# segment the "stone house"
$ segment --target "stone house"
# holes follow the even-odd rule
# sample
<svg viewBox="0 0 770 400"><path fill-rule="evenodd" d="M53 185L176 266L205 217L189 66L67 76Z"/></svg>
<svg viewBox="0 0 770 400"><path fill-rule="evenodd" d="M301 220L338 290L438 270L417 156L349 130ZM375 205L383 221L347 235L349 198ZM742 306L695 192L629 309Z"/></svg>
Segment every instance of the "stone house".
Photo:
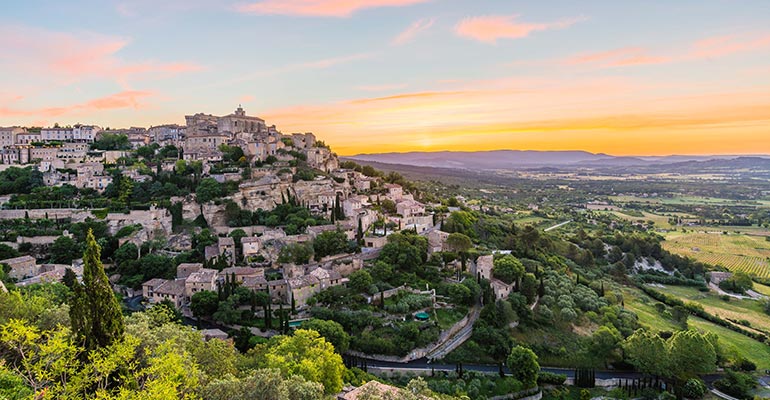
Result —
<svg viewBox="0 0 770 400"><path fill-rule="evenodd" d="M321 291L321 283L319 279L312 275L306 275L294 278L291 278L287 280L288 289L295 304L297 308L301 308L305 306L308 299L317 293Z"/></svg>
<svg viewBox="0 0 770 400"><path fill-rule="evenodd" d="M39 270L34 257L27 255L3 260L0 260L0 265L4 264L11 268L8 273L9 277L19 280L30 277L36 276L39 272Z"/></svg>
<svg viewBox="0 0 770 400"><path fill-rule="evenodd" d="M387 184L383 186L388 190L387 196L391 201L397 202L403 198L403 189L400 185L396 184Z"/></svg>
<svg viewBox="0 0 770 400"><path fill-rule="evenodd" d="M220 256L226 256L229 264L234 266L236 259L236 252L234 239L231 237L219 237L218 240L218 252Z"/></svg>
<svg viewBox="0 0 770 400"><path fill-rule="evenodd" d="M181 308L186 303L185 288L185 281L180 279L176 279L174 280L169 280L155 289L153 295L153 303L157 303L167 299L172 302L176 308Z"/></svg>
<svg viewBox="0 0 770 400"><path fill-rule="evenodd" d="M485 255L477 257L475 264L471 264L471 273L480 276L485 279L490 280L492 279L493 259L493 255Z"/></svg>
<svg viewBox="0 0 770 400"><path fill-rule="evenodd" d="M177 266L177 275L176 273L177 278L185 279L189 277L192 273L199 272L203 267L203 263L182 263Z"/></svg>
<svg viewBox="0 0 770 400"><path fill-rule="evenodd" d="M242 253L245 258L258 255L261 247L261 238L254 236L249 237L244 237L241 239Z"/></svg>
<svg viewBox="0 0 770 400"><path fill-rule="evenodd" d="M203 268L195 272L191 273L184 282L184 290L186 297L191 298L196 293L202 291L216 291L217 287L218 270Z"/></svg>
<svg viewBox="0 0 770 400"><path fill-rule="evenodd" d="M405 200L397 203L396 206L398 214L405 218L409 218L413 216L419 216L425 213L425 209L424 205L419 202L412 200Z"/></svg>
<svg viewBox="0 0 770 400"><path fill-rule="evenodd" d="M387 237L383 236L367 236L365 237L364 238L364 246L370 248L375 248L375 249L384 247L385 244L387 244Z"/></svg>
<svg viewBox="0 0 770 400"><path fill-rule="evenodd" d="M268 288L268 282L263 274L256 276L248 276L244 278L241 285L253 291L266 291Z"/></svg>
<svg viewBox="0 0 770 400"><path fill-rule="evenodd" d="M343 279L342 275L338 272L334 270L330 270L318 267L308 274L315 277L320 281L320 289L323 290L329 287L339 285L343 283Z"/></svg>
<svg viewBox="0 0 770 400"><path fill-rule="evenodd" d="M231 267L225 268L219 272L218 277L223 280L227 277L235 276L236 282L243 283L246 278L249 277L264 276L264 269L259 268L241 267Z"/></svg>

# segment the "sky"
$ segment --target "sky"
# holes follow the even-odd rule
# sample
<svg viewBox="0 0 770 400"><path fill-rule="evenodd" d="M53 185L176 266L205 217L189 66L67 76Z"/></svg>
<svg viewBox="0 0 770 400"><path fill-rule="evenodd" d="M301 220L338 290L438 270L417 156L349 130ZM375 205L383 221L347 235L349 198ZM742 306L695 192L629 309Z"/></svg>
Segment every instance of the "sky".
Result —
<svg viewBox="0 0 770 400"><path fill-rule="evenodd" d="M285 133L313 132L341 155L411 151L519 149L524 150L582 150L619 155L718 154L770 154L770 0L585 0L514 1L510 0L90 0L53 1L31 0L0 3L0 126L43 126L88 123L111 128L184 122L184 115L200 112L226 116L241 104L248 114L259 116Z"/></svg>

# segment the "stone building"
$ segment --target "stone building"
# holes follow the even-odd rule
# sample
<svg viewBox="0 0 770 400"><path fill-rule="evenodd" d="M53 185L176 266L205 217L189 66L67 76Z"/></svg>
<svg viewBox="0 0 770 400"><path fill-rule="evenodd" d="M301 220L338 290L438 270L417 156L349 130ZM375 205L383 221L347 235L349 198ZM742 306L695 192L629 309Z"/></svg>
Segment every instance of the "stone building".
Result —
<svg viewBox="0 0 770 400"><path fill-rule="evenodd" d="M6 264L10 269L7 276L19 280L38 275L38 269L35 258L26 254L25 256L18 257L2 260L0 260L0 265Z"/></svg>

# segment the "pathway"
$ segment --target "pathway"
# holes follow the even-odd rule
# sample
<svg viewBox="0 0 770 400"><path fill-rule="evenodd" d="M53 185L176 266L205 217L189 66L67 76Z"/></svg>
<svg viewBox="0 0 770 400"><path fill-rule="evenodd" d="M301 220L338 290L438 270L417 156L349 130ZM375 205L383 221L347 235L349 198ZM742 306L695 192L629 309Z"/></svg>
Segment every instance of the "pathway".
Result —
<svg viewBox="0 0 770 400"><path fill-rule="evenodd" d="M568 224L572 222L572 220L568 220L568 221L563 222L545 229L544 228L544 232L547 232L558 228Z"/></svg>

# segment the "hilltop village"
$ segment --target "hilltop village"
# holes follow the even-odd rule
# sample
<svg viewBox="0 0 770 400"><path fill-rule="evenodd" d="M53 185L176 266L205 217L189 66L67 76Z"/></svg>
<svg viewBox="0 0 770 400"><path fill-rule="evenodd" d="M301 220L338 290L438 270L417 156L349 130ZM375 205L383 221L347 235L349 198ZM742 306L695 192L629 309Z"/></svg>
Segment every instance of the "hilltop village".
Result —
<svg viewBox="0 0 770 400"><path fill-rule="evenodd" d="M66 257L41 255L41 248L56 245L58 229L67 224L103 222L109 235L117 236L117 257L135 248L137 259L151 252L173 257L192 250L196 262L179 262L173 277L166 272L128 274L119 259L107 268L113 282L128 297L140 294L151 304L167 300L189 316L192 297L202 291L216 292L232 279L247 290L268 292L273 303L302 310L310 297L331 286L347 284L349 275L362 268L364 261L376 258L391 233L408 230L428 238L431 253L443 250L448 234L435 228L439 217L399 184L400 176L379 176L370 168L344 168L330 148L311 133L284 134L260 118L247 115L240 105L232 114L221 116L200 113L186 116L186 125L164 125L147 128L105 129L91 125L44 128L0 128L1 172L27 171L26 179L41 181L42 186L66 190L71 186L76 196L30 196L6 194L0 198L0 219L6 221L25 220L44 225L55 225L52 234L6 237L6 244L28 254L3 260L17 285L60 280L69 267L78 277L83 268L78 256L71 263L51 262ZM110 207L83 207L88 201L95 203L114 195ZM144 203L130 201L142 187L149 187ZM182 182L161 184L160 174ZM328 243L327 248L313 250L313 243ZM73 232L61 228L64 238L73 238ZM35 200L46 204L29 206ZM441 205L426 205L431 210Z"/></svg>

